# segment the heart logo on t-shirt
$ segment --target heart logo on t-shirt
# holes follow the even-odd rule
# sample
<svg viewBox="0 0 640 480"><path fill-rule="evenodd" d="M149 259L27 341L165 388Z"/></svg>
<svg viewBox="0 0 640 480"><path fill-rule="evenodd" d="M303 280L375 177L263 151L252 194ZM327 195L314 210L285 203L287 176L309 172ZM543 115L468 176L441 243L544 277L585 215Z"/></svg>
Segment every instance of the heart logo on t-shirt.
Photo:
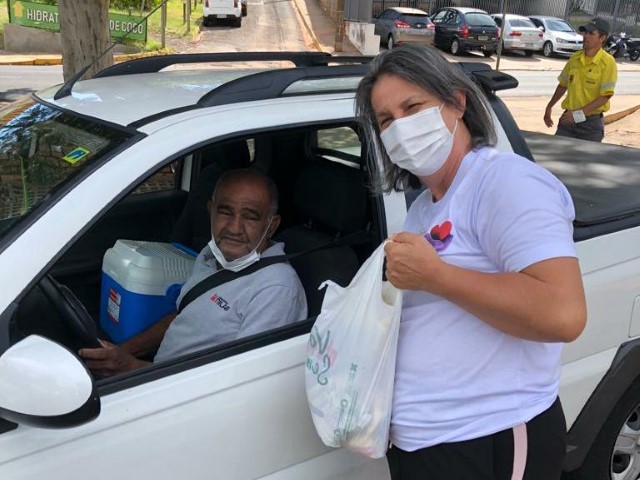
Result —
<svg viewBox="0 0 640 480"><path fill-rule="evenodd" d="M431 229L424 237L434 248L438 252L445 250L449 245L453 238L452 232L453 226L451 221L447 220L431 228Z"/></svg>
<svg viewBox="0 0 640 480"><path fill-rule="evenodd" d="M433 227L430 232L431 237L436 240L444 241L451 233L452 227L452 223L447 220L441 224Z"/></svg>

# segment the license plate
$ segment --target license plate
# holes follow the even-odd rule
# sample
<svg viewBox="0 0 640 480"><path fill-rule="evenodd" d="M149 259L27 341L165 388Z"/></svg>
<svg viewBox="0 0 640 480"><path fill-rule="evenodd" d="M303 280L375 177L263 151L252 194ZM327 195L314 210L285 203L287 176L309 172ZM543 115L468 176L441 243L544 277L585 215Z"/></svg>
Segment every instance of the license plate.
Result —
<svg viewBox="0 0 640 480"><path fill-rule="evenodd" d="M479 41L487 41L489 37L485 35L480 35L477 37Z"/></svg>

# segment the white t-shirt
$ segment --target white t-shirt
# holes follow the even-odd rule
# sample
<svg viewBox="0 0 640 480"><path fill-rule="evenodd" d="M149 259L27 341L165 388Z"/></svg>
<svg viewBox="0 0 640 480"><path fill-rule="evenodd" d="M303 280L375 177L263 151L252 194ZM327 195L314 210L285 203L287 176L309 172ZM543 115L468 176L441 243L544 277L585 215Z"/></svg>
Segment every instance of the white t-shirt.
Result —
<svg viewBox="0 0 640 480"><path fill-rule="evenodd" d="M528 341L500 332L451 302L426 292L405 291L397 360L391 435L392 443L407 452L438 444L480 438L525 422L547 409L557 397L559 381L562 344ZM557 257L576 257L572 224L575 214L571 197L559 180L540 166L520 156L485 147L466 154L452 184L443 198L434 204L429 191L423 192L410 207L405 224L406 231L424 234L445 262L467 269L485 272L517 272L539 261Z"/></svg>

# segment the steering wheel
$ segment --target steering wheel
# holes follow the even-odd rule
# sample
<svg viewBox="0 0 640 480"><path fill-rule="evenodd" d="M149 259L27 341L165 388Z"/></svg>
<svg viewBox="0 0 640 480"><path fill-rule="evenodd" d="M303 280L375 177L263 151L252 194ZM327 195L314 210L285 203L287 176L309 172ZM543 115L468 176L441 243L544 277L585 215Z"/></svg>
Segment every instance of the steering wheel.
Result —
<svg viewBox="0 0 640 480"><path fill-rule="evenodd" d="M66 286L61 284L50 275L46 274L38 284L44 294L58 312L62 320L71 330L73 335L75 335L83 346L89 348L100 348L101 345L98 339L96 324L87 310L74 293Z"/></svg>

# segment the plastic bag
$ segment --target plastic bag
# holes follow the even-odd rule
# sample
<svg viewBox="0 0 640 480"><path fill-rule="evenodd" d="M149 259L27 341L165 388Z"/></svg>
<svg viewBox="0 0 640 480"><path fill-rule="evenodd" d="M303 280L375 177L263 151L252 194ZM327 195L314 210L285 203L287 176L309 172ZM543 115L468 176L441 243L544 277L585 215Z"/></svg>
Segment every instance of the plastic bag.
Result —
<svg viewBox="0 0 640 480"><path fill-rule="evenodd" d="M381 281L384 258L383 243L361 267L348 287L344 288L330 281L324 281L320 288L327 286L321 311L312 329L308 343L305 376L307 396L313 421L319 436L326 446L345 447L350 450L374 458L384 457L388 447L397 346L402 300L402 292L387 282Z"/></svg>

